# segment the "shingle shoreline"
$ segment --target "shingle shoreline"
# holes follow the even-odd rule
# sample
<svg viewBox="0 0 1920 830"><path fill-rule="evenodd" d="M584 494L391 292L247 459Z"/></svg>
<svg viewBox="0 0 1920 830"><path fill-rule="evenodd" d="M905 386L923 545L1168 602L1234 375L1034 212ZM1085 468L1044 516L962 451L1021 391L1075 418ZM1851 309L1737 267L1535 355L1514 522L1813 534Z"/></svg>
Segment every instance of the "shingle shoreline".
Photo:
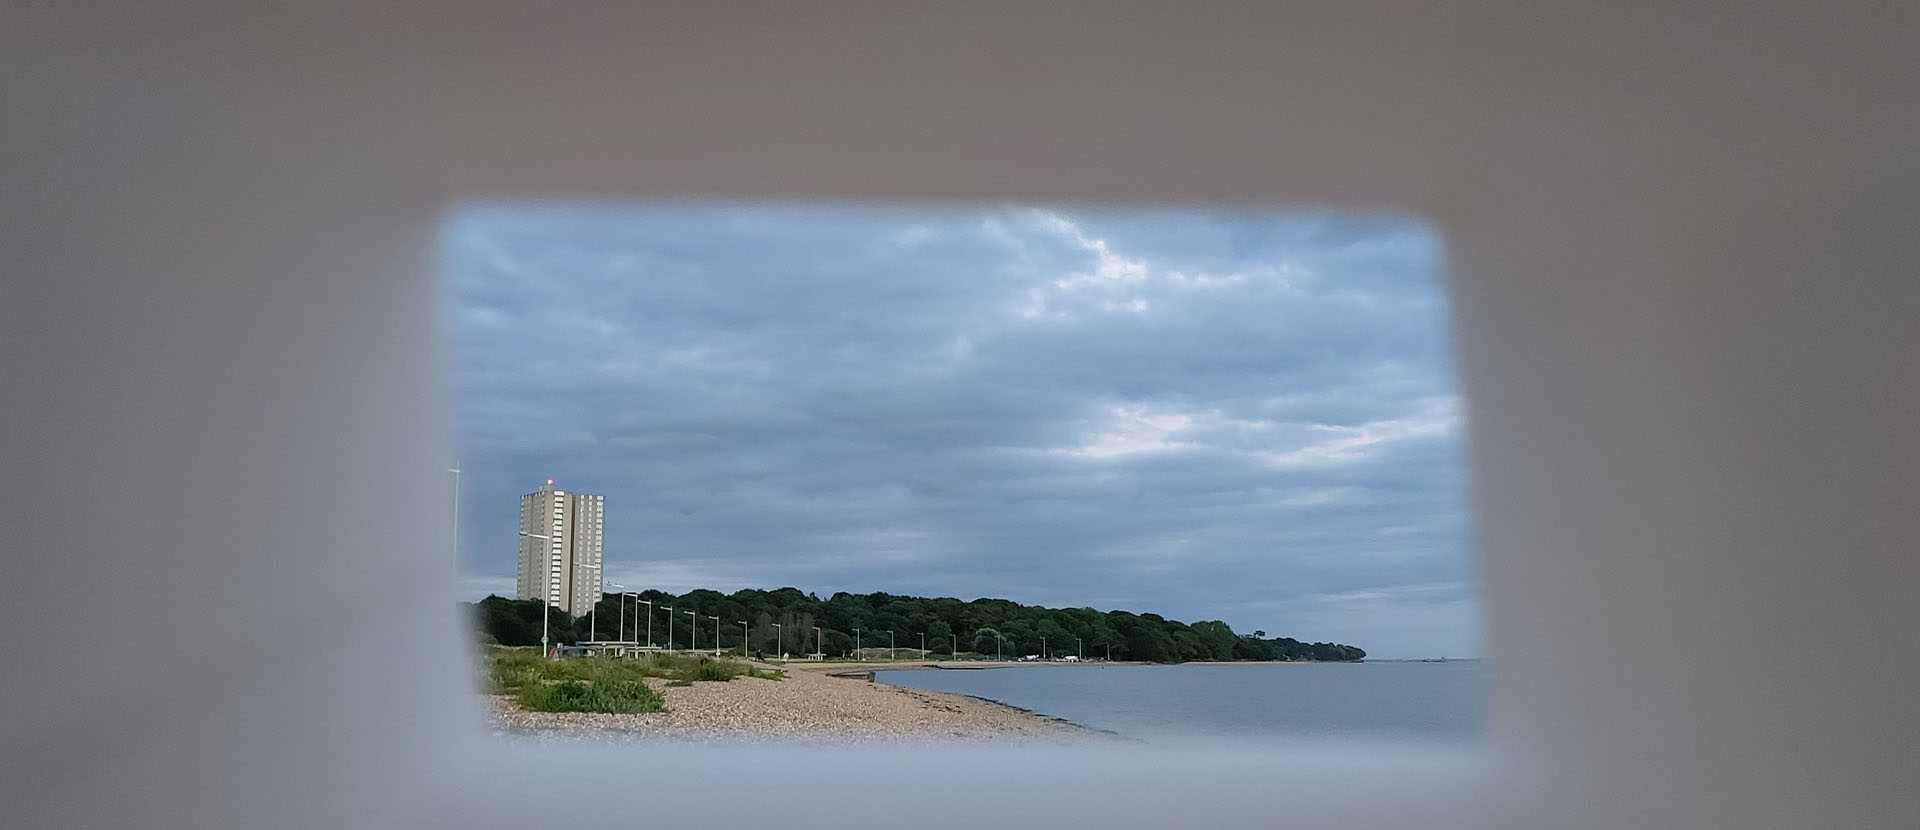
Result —
<svg viewBox="0 0 1920 830"><path fill-rule="evenodd" d="M1112 739L1112 735L984 698L906 688L791 669L781 681L741 676L729 682L699 682L690 686L668 687L663 679L649 678L647 682L664 695L667 712L635 715L526 712L501 695L488 697L489 711L495 729L517 735L548 738L638 739L653 738L699 741L788 739L806 741L1012 741L1062 743Z"/></svg>

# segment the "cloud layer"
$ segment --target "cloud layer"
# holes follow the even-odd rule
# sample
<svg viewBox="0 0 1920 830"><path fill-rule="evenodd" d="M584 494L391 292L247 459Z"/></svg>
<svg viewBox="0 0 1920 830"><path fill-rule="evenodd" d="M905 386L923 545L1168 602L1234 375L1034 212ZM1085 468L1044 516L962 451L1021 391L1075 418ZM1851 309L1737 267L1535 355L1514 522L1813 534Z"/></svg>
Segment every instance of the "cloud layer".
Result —
<svg viewBox="0 0 1920 830"><path fill-rule="evenodd" d="M640 589L775 587L1004 598L1040 604L1154 611L1182 619L1223 619L1241 630L1356 643L1383 657L1477 654L1459 445L1462 410L1448 363L1438 241L1420 224L1395 218L1325 214L1069 211L1020 207L888 210L681 204L658 206L474 206L450 217L444 241L464 469L463 565L475 593L511 588L517 497L544 480L608 497L609 579Z"/></svg>

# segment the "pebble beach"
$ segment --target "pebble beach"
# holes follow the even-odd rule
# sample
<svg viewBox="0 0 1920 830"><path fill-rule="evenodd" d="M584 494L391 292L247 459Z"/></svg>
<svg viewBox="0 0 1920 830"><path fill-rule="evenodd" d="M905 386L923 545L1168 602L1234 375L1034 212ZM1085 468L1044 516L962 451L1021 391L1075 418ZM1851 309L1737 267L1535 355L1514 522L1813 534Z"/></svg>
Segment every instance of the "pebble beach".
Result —
<svg viewBox="0 0 1920 830"><path fill-rule="evenodd" d="M900 688L855 677L840 677L816 670L796 669L789 665L782 681L743 676L728 682L698 682L688 686L667 686L664 680L650 677L647 682L664 695L666 712L633 715L528 712L517 708L508 697L488 696L488 709L495 729L511 734L546 739L660 739L701 742L783 740L849 742L980 741L1068 743L1108 738L1104 733L1002 704L962 695Z"/></svg>

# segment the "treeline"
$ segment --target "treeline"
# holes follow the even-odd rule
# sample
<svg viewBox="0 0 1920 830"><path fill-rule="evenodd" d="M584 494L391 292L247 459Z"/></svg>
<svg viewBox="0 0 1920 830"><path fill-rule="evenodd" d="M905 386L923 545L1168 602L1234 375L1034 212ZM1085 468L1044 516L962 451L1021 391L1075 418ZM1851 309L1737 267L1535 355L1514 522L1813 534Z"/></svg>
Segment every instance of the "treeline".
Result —
<svg viewBox="0 0 1920 830"><path fill-rule="evenodd" d="M824 654L831 659L851 656L857 642L862 649L919 649L923 641L932 656L1018 659L1029 655L1169 663L1198 661L1357 661L1366 657L1363 649L1338 643L1304 643L1287 637L1268 639L1264 630L1242 636L1221 621L1180 622L1149 613L1027 606L1001 599L926 598L894 595L837 593L824 600L793 587L769 591L749 589L727 594L702 589L678 596L656 591L640 592L640 604L630 596L606 595L591 614L573 618L557 608L548 609L549 641L561 645L587 640L630 640L684 649L695 646L767 654ZM506 646L538 645L541 637L541 602L492 596L467 606L482 637Z"/></svg>
<svg viewBox="0 0 1920 830"><path fill-rule="evenodd" d="M1282 637L1263 641L1273 649L1276 660L1289 661L1355 662L1363 660L1367 654L1364 650L1354 646L1334 643L1304 643L1294 639ZM1265 633L1256 631L1257 636Z"/></svg>

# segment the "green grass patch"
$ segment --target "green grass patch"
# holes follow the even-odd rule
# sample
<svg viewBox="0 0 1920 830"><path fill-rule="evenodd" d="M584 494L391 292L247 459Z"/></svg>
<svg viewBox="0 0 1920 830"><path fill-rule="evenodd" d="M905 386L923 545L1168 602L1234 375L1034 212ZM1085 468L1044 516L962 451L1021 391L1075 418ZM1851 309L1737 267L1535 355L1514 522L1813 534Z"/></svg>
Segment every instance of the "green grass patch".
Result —
<svg viewBox="0 0 1920 830"><path fill-rule="evenodd" d="M634 658L609 657L546 659L536 649L489 647L485 650L487 688L493 693L512 697L523 709L545 712L643 713L663 711L664 703L658 692L644 684L647 677L665 678L670 686L686 686L696 682L725 682L743 676L774 680L783 680L784 671L759 669L743 661L700 655L657 653Z"/></svg>
<svg viewBox="0 0 1920 830"><path fill-rule="evenodd" d="M526 710L542 712L576 712L626 714L663 712L664 701L661 695L641 682L632 680L589 682L569 680L553 683L544 683L525 686L514 694L515 702Z"/></svg>
<svg viewBox="0 0 1920 830"><path fill-rule="evenodd" d="M747 662L729 658L717 658L707 655L655 653L630 661L643 665L650 675L678 680L714 682L726 682L741 676L778 680L783 679L784 671L757 669Z"/></svg>

